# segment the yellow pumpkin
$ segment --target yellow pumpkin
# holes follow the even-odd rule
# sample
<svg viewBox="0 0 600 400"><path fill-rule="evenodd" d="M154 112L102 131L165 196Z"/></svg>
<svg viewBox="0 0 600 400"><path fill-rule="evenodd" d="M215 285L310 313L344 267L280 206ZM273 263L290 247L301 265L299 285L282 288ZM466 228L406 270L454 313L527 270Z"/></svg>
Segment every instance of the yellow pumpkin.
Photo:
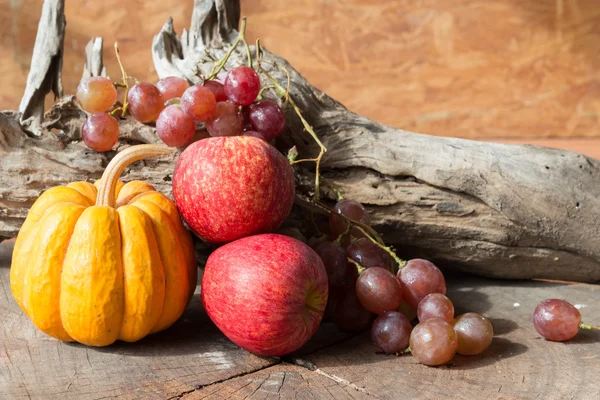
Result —
<svg viewBox="0 0 600 400"><path fill-rule="evenodd" d="M118 180L125 167L135 161L147 157L168 154L172 150L158 145L142 145L131 147L115 156L109 164L97 186L87 182L76 182L60 187L53 187L42 194L32 206L16 240L10 274L11 290L18 304L39 330L62 341L75 341L92 346L106 346L118 340L132 342L169 327L181 316L196 287L197 269L191 236L182 223L174 203L146 182L134 181L124 184Z"/></svg>

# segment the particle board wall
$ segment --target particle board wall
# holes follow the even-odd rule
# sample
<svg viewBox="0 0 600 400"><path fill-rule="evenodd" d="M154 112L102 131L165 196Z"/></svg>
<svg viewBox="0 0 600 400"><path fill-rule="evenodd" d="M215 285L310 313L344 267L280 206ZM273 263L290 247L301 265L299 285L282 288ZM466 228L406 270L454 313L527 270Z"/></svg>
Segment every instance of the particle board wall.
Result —
<svg viewBox="0 0 600 400"><path fill-rule="evenodd" d="M385 1L353 0L242 0L243 13L249 17L249 38L260 36L264 45L286 58L313 83L355 111L394 126L423 133L474 138L600 137L600 0L391 0ZM81 75L84 46L92 35L104 36L109 74L119 76L112 50L112 43L118 39L128 72L142 80L155 81L150 51L151 39L170 15L178 31L188 25L193 0L165 1L67 0L67 36L65 42L64 78L66 91L72 93ZM0 109L16 108L24 87L41 7L42 0L0 0L0 50L3 54L0 66Z"/></svg>

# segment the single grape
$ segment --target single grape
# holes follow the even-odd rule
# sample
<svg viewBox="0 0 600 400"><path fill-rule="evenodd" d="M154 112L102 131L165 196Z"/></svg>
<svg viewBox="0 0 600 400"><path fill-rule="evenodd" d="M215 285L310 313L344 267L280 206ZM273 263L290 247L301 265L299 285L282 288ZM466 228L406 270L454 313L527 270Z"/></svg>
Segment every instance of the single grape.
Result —
<svg viewBox="0 0 600 400"><path fill-rule="evenodd" d="M213 92L216 102L220 102L225 101L227 100L227 96L225 94L224 88L223 84L217 81L213 80L209 80L209 81L204 82L204 86Z"/></svg>
<svg viewBox="0 0 600 400"><path fill-rule="evenodd" d="M329 221L330 233L335 238L346 231L348 224L344 219L336 214L341 214L349 218L363 223L369 226L370 222L370 218L363 205L357 201L351 200L343 200L337 203L336 203L330 215ZM351 230L352 236L359 237L365 236L358 229L354 228Z"/></svg>
<svg viewBox="0 0 600 400"><path fill-rule="evenodd" d="M360 238L349 245L347 249L350 258L366 268L377 267L387 268L391 262L391 257L387 252L367 238Z"/></svg>
<svg viewBox="0 0 600 400"><path fill-rule="evenodd" d="M423 321L416 325L412 331L409 343L411 352L420 363L430 366L436 366L444 364L450 361L455 354L458 346L458 338L451 324L439 318L433 318Z"/></svg>
<svg viewBox="0 0 600 400"><path fill-rule="evenodd" d="M345 281L347 269L347 255L345 250L337 243L329 241L325 241L316 246L315 250L322 260L325 266L327 272L328 280L330 286L341 286Z"/></svg>
<svg viewBox="0 0 600 400"><path fill-rule="evenodd" d="M476 313L466 313L458 316L453 320L454 329L457 335L458 341L457 353L464 355L475 355L481 353L488 348L492 341L494 332L491 322L486 318Z"/></svg>
<svg viewBox="0 0 600 400"><path fill-rule="evenodd" d="M394 311L386 311L378 316L373 323L371 330L371 338L375 346L386 353L399 353L405 350L409 345L409 341L412 329L410 322L402 313Z"/></svg>
<svg viewBox="0 0 600 400"><path fill-rule="evenodd" d="M243 106L251 104L256 98L260 90L260 80L258 74L251 68L247 66L240 66L235 68L228 73L224 83L224 91L227 98L236 104Z"/></svg>
<svg viewBox="0 0 600 400"><path fill-rule="evenodd" d="M451 323L454 318L454 306L450 299L443 294L439 293L431 293L424 297L419 303L417 311L418 318L420 322L424 321L431 318L439 318Z"/></svg>
<svg viewBox="0 0 600 400"><path fill-rule="evenodd" d="M378 267L372 267L364 271L359 277L356 283L356 291L360 302L367 310L375 314L379 314L385 311L395 311L402 301L402 291L399 283L395 276L386 269Z"/></svg>
<svg viewBox="0 0 600 400"><path fill-rule="evenodd" d="M160 113L156 123L156 129L158 137L167 145L173 147L180 147L188 144L193 140L195 133L195 122L184 113L180 105L173 104L168 106Z"/></svg>
<svg viewBox="0 0 600 400"><path fill-rule="evenodd" d="M212 91L204 86L198 84L188 88L184 93L181 99L181 105L185 113L193 120L197 122L205 122L213 116L216 110L216 100Z"/></svg>
<svg viewBox="0 0 600 400"><path fill-rule="evenodd" d="M253 131L249 130L251 131L244 131L242 135L245 136L249 136L258 138L263 140L267 142L269 142L269 140L261 133Z"/></svg>
<svg viewBox="0 0 600 400"><path fill-rule="evenodd" d="M373 315L361 305L356 294L355 285L351 284L347 284L340 290L343 290L343 294L335 307L335 311L332 319L334 323L338 325L341 329L353 331L358 331L367 329L370 325Z"/></svg>
<svg viewBox="0 0 600 400"><path fill-rule="evenodd" d="M183 94L190 86L187 80L179 77L171 76L162 79L158 81L156 86L162 94L163 101L166 102L174 98L180 98Z"/></svg>
<svg viewBox="0 0 600 400"><path fill-rule="evenodd" d="M254 130L263 134L271 140L279 136L283 131L285 127L285 117L283 112L279 106L273 101L268 99L264 99L253 104L249 105L249 120Z"/></svg>
<svg viewBox="0 0 600 400"><path fill-rule="evenodd" d="M243 122L243 117L237 105L229 101L225 101L216 103L216 112L207 120L206 127L211 136L236 136L242 134Z"/></svg>
<svg viewBox="0 0 600 400"><path fill-rule="evenodd" d="M117 92L112 82L107 77L91 77L81 81L76 90L76 97L82 109L92 114L104 112L110 109L117 99Z"/></svg>
<svg viewBox="0 0 600 400"><path fill-rule="evenodd" d="M563 300L557 299L547 299L538 304L533 314L533 324L538 333L548 340L555 341L566 341L572 339L579 331L581 320L581 314L573 305Z"/></svg>
<svg viewBox="0 0 600 400"><path fill-rule="evenodd" d="M155 122L164 107L164 101L160 90L155 86L147 82L143 82L135 85L130 89L127 96L127 100L129 104L129 110L132 116L137 120L143 123Z"/></svg>
<svg viewBox="0 0 600 400"><path fill-rule="evenodd" d="M119 125L116 119L106 113L95 113L86 120L82 127L82 138L87 147L98 152L104 152L110 150L117 143L119 135Z"/></svg>
<svg viewBox="0 0 600 400"><path fill-rule="evenodd" d="M443 275L439 269L432 263L426 260L420 259L414 259L407 262L405 266L398 271L398 278L402 284L404 298L410 307L417 309L420 301L426 296L431 293L446 293L446 283Z"/></svg>

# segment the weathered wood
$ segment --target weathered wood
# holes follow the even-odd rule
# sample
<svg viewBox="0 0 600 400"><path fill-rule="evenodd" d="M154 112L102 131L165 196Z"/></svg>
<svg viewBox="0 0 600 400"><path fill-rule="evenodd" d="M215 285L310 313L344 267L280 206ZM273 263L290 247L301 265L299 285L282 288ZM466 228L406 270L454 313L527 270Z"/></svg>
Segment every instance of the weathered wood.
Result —
<svg viewBox="0 0 600 400"><path fill-rule="evenodd" d="M510 0L430 0L424 1L390 0L384 1L362 0L326 1L304 0L241 1L242 14L249 18L248 33L252 43L257 36L275 53L286 59L314 85L340 101L351 110L383 123L412 131L447 136L478 138L512 137L520 139L556 137L599 137L600 54L597 50L600 10L595 0L558 0L532 1ZM142 2L124 2L120 0L96 1L68 1L65 11L69 23L64 43L65 69L63 80L66 94L74 92L82 72L82 48L91 36L104 36L107 50L115 37L119 39L127 72L143 81L156 82L156 74L150 66L152 59L148 47L150 38L171 15L178 30L188 25L194 1L146 0ZM17 107L22 96L41 7L43 0L0 0L0 53L4 56L0 65L0 109ZM114 51L108 51L105 58L109 74L119 77Z"/></svg>
<svg viewBox="0 0 600 400"><path fill-rule="evenodd" d="M271 63L284 67L290 72L292 96L329 149L322 163L323 175L343 190L345 196L367 204L375 227L405 257L424 256L442 265L482 275L509 278L528 278L537 277L586 281L600 281L600 188L598 184L598 161L574 153L529 146L513 146L420 135L384 126L353 113L311 85L283 59L265 50L263 67L284 85L287 76ZM74 180L97 178L112 153L98 154L89 151L78 142L83 116L67 98L49 114L50 121L43 126L46 133L39 141L28 140L21 129L8 121L17 114L4 114L0 123L11 128L2 130L3 141L0 180L0 205L3 215L0 236L14 235L28 207L44 188ZM211 47L226 37L236 37L230 21L232 15L239 15L239 1L207 1L196 3L194 30L179 39L169 22L154 39L153 50L158 75L181 75L194 82L211 67L206 55L217 58L223 54L227 47ZM315 155L316 147L292 111L287 109L288 129L277 145L284 150L296 145L302 156ZM148 161L149 168L139 172L134 167L124 179L142 177L169 195L173 163ZM153 129L126 118L122 123L121 144L157 141ZM299 197L306 200L312 196L312 170L307 166L296 169ZM230 66L244 62L245 54L240 47L232 56Z"/></svg>
<svg viewBox="0 0 600 400"><path fill-rule="evenodd" d="M459 400L488 399L518 400L523 399L600 399L600 388L597 379L600 332L581 331L575 339L565 344L546 341L539 336L532 326L531 315L536 304L545 298L559 297L580 305L583 318L591 323L600 324L600 286L543 282L501 282L457 276L448 280L449 294L459 313L471 311L480 313L491 319L495 329L495 336L490 347L479 356L456 356L449 365L434 368L421 365L410 355L396 356L379 354L366 333L348 341L304 357L298 362L303 368L287 364L282 364L194 391L183 396L184 400L215 399L262 399L266 398L347 399L455 399Z"/></svg>
<svg viewBox="0 0 600 400"><path fill-rule="evenodd" d="M103 41L102 37L95 37L89 41L85 48L85 59L82 77L81 76L82 81L83 79L95 76L106 76L106 69L103 62Z"/></svg>
<svg viewBox="0 0 600 400"><path fill-rule="evenodd" d="M377 398L360 388L356 388L351 385L343 384L334 380L335 378L320 374L298 366L287 364L280 364L245 376L234 378L218 384L208 386L199 390L183 395L181 400L224 399L234 400L239 399L312 399L327 400L350 399L356 400Z"/></svg>
<svg viewBox="0 0 600 400"><path fill-rule="evenodd" d="M25 399L65 399L82 400L107 398L116 399L170 399L203 386L255 371L279 363L280 359L258 357L240 349L227 340L212 323L204 311L199 298L199 287L192 301L179 321L166 331L146 338L134 344L119 342L104 348L92 348L77 344L63 343L49 337L37 330L15 302L10 291L9 268L13 243L0 243L0 300L0 367L0 399L20 400ZM330 325L322 327L306 346L294 356L302 356L347 339L351 336Z"/></svg>
<svg viewBox="0 0 600 400"><path fill-rule="evenodd" d="M64 0L45 0L43 5L33 52L31 65L27 81L27 85L19 107L21 124L30 132L37 136L41 135L41 124L44 113L44 99L51 90L57 98L63 95L61 75L63 56L63 47L65 31Z"/></svg>

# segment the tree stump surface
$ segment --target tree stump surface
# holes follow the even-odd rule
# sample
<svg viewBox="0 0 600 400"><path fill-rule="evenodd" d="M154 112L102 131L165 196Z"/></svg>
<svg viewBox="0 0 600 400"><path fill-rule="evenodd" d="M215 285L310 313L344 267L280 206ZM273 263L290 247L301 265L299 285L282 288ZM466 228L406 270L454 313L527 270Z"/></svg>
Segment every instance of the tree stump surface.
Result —
<svg viewBox="0 0 600 400"><path fill-rule="evenodd" d="M401 399L572 399L583 400L600 398L600 385L597 381L600 333L584 330L569 344L544 341L531 325L531 313L538 302L549 297L564 298L581 305L584 322L600 325L600 285L547 282L497 281L459 275L448 279L449 295L456 305L457 313L471 311L482 313L492 320L496 335L490 348L482 355L470 357L456 356L449 365L436 368L421 365L410 355L398 357L378 354L370 341L368 332L356 334L344 333L331 324L323 324L313 339L297 353L280 359L257 357L233 345L212 323L203 310L197 294L180 320L168 330L132 344L120 342L102 349L60 342L39 332L18 307L10 292L9 272L12 242L0 245L0 316L0 399L14 400L29 399L93 400L108 399L276 399Z"/></svg>

